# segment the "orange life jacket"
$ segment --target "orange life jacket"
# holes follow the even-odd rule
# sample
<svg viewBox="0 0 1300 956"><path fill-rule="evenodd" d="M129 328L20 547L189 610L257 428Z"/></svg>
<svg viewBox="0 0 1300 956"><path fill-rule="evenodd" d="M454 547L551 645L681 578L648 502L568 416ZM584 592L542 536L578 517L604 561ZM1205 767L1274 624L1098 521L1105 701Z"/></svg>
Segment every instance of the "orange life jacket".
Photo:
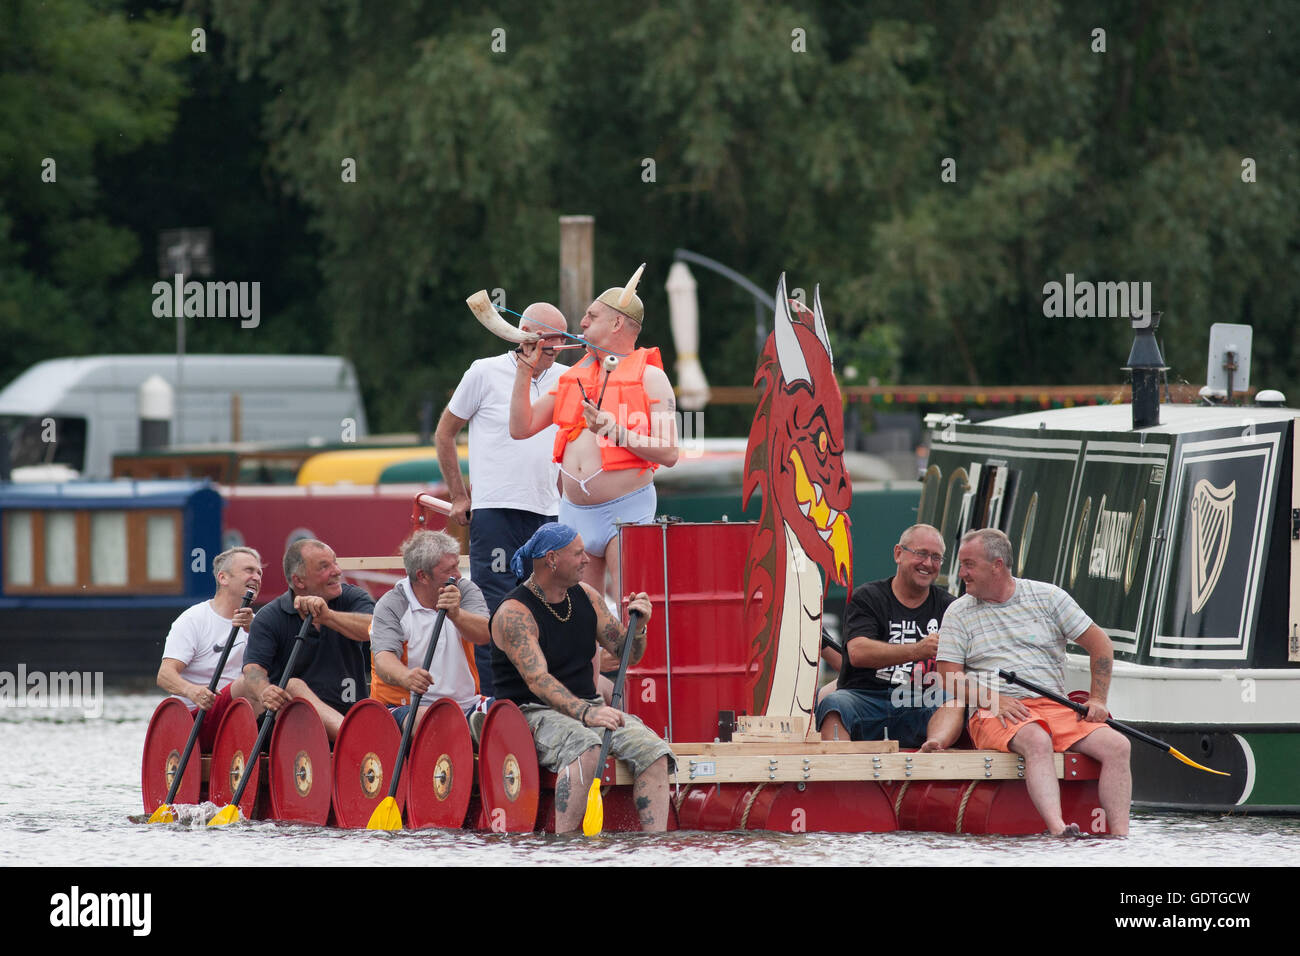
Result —
<svg viewBox="0 0 1300 956"><path fill-rule="evenodd" d="M388 706L409 705L411 692L400 686L390 684L381 679L374 665L374 652L371 651L371 668L372 678L369 696ZM481 692L480 681L472 642L462 636L461 642L470 672L473 677L476 692ZM409 666L408 657L409 643L403 642L400 658L403 665ZM432 702L432 698L426 697L426 702Z"/></svg>
<svg viewBox="0 0 1300 956"><path fill-rule="evenodd" d="M582 406L584 395L594 404L605 387L601 409L614 412L629 431L650 435L651 405L660 401L648 398L642 381L647 363L663 370L659 349L636 349L621 360L605 386L605 376L600 363L588 359L563 374L555 391L554 422L558 427L553 450L553 461L561 463L568 443L576 438L586 427ZM602 468L607 471L635 468L658 468L657 464L650 463L630 449L615 444L610 440L598 437Z"/></svg>

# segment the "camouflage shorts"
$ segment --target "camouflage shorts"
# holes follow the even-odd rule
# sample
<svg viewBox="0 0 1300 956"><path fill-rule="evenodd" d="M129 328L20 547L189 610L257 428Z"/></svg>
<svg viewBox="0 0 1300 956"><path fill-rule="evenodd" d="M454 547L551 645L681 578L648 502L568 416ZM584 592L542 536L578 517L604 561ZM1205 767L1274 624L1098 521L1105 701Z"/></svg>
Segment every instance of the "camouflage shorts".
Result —
<svg viewBox="0 0 1300 956"><path fill-rule="evenodd" d="M547 770L557 773L580 758L588 749L601 747L603 730L584 726L578 721L542 704L525 704L520 708L533 734L539 765ZM625 725L613 732L611 752L630 767L634 776L639 776L661 757L667 756L669 773L675 769L675 761L669 746L633 715L625 713ZM598 698L591 701L594 706L604 706L603 700Z"/></svg>

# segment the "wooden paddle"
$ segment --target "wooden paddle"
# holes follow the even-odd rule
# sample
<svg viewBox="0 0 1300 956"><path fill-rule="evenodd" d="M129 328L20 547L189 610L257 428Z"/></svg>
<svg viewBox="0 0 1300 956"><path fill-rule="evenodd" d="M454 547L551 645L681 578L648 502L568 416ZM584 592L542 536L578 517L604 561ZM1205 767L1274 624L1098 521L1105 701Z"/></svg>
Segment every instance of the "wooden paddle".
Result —
<svg viewBox="0 0 1300 956"><path fill-rule="evenodd" d="M238 805L256 767L263 748L267 742L276 716L276 711L268 711L231 803L217 812L213 818L207 822L207 826L223 826L234 822L242 817ZM286 685L295 673L296 662L313 619L311 614L307 614L297 635L282 676L282 686Z"/></svg>
<svg viewBox="0 0 1300 956"><path fill-rule="evenodd" d="M601 791L602 777L611 746L613 728L605 728L601 749L588 796L587 805L583 820L583 831L586 836L594 836L600 834L603 828L603 801ZM629 612L629 623L611 701L611 707L621 711L623 704L623 690L630 657L633 635L637 632L641 614L634 610Z"/></svg>
<svg viewBox="0 0 1300 956"><path fill-rule="evenodd" d="M408 752L419 706L423 695L412 691L410 707L405 720L397 758L387 795L374 810L365 829L394 831L402 829L401 813L396 800L401 771ZM429 671L445 619L447 609L438 609L430 642L423 661L423 670ZM445 586L454 586L457 580L453 577L448 579Z"/></svg>
<svg viewBox="0 0 1300 956"><path fill-rule="evenodd" d="M149 818L148 823L170 823L176 820L174 809L172 805L181 783L188 760L197 740L207 711L199 709L164 803L159 806ZM208 687L209 692L215 694L240 626L235 624L231 629ZM251 588L246 590L240 609L248 608L257 593Z"/></svg>
<svg viewBox="0 0 1300 956"><path fill-rule="evenodd" d="M1206 767L1190 759L1167 743L1112 718L1107 718L1106 724L1138 741L1143 742L1162 750L1189 766L1212 774L1230 776L1230 774ZM1087 713L1087 707L1022 678L1018 678L1014 672L999 670L998 675L1009 683L1017 684L1045 698L1071 708L1084 717Z"/></svg>

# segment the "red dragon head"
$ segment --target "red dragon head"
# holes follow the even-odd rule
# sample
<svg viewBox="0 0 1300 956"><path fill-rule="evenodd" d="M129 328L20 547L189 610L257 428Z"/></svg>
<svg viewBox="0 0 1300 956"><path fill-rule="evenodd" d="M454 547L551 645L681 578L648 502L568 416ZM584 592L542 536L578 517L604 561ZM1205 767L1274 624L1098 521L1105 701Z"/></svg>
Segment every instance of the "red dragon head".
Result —
<svg viewBox="0 0 1300 956"><path fill-rule="evenodd" d="M751 638L750 683L755 715L786 706L773 700L774 685L792 680L802 688L803 679L777 674L779 660L801 661L812 684L795 692L798 709L810 710L816 670L817 642L782 633L799 624L782 620L787 582L786 524L806 556L841 585L851 586L852 553L848 514L852 491L842 458L844 449L842 400L833 369L831 348L817 288L812 309L788 298L783 274L777 289L775 327L762 352L754 381L761 394L748 444L741 505L746 507L755 490L763 489L761 516L745 575L746 621ZM783 655L779 647L788 639L801 642L797 655ZM804 614L818 615L822 596L818 590L815 607L802 606Z"/></svg>
<svg viewBox="0 0 1300 956"><path fill-rule="evenodd" d="M851 580L852 554L847 513L852 497L851 483L844 466L843 408L840 391L834 374L831 349L817 286L812 311L798 301L787 299L784 274L777 290L775 327L761 357L755 383L767 394L750 434L743 500L747 502L754 489L765 486L764 512L770 507L791 527L808 557L824 568L829 576L846 588Z"/></svg>

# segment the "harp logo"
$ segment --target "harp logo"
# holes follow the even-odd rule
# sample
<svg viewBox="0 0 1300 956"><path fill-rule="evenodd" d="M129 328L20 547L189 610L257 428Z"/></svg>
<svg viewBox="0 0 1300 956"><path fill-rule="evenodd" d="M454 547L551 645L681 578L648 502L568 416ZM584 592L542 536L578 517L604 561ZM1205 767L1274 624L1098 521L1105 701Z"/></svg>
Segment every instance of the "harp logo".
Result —
<svg viewBox="0 0 1300 956"><path fill-rule="evenodd" d="M1225 562L1232 526L1233 505L1236 494L1235 480L1225 489L1216 488L1206 479L1200 479L1194 487L1190 506L1191 516L1193 560L1192 565L1192 613L1200 613L1216 587Z"/></svg>

